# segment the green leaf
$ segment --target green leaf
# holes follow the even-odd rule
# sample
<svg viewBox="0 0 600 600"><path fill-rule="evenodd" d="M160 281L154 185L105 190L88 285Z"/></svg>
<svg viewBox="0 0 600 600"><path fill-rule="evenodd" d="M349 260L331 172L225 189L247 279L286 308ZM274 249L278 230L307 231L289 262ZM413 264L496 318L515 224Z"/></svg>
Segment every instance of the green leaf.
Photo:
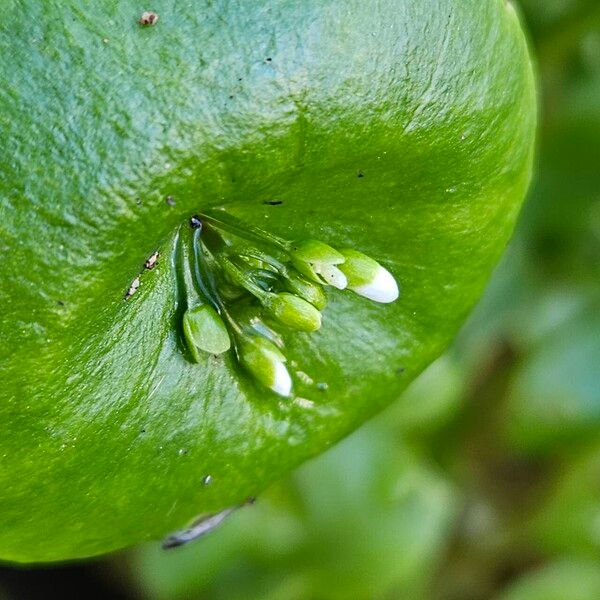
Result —
<svg viewBox="0 0 600 600"><path fill-rule="evenodd" d="M504 593L499 596L499 600L596 600L600 595L600 561L580 558L566 557L553 562L521 577Z"/></svg>
<svg viewBox="0 0 600 600"><path fill-rule="evenodd" d="M352 431L395 398L443 350L478 297L511 232L529 180L535 121L535 94L527 47L513 8L503 0L375 1L335 0L174 3L160 0L152 6L161 19L151 27L139 26L139 5L130 1L93 3L71 0L51 5L30 0L5 5L0 30L0 275L0 382L0 457L0 558L16 561L50 561L99 554L180 528L198 513L215 512L262 491L271 482ZM259 386L240 366L233 351L191 362L181 335L182 302L176 265L177 232L193 215L220 208L251 225L289 240L319 239L335 248L353 248L373 258L394 276L403 294L389 306L330 288L319 332L281 332L295 395L284 399ZM157 251L159 258L151 271L143 263Z"/></svg>
<svg viewBox="0 0 600 600"><path fill-rule="evenodd" d="M531 519L529 530L536 546L546 552L576 554L598 558L600 550L599 522L598 518L600 506L600 441L598 437L585 453L572 459L566 459L554 484L545 498L540 502L537 510Z"/></svg>
<svg viewBox="0 0 600 600"><path fill-rule="evenodd" d="M557 444L562 443L571 446L597 435L600 425L600 388L598 384L598 366L600 362L600 346L597 341L600 328L599 314L597 302L591 309L554 331L539 342L539 347L534 350L517 369L509 390L509 416L507 420L507 427L512 442L522 449L541 451L546 450L556 450Z"/></svg>

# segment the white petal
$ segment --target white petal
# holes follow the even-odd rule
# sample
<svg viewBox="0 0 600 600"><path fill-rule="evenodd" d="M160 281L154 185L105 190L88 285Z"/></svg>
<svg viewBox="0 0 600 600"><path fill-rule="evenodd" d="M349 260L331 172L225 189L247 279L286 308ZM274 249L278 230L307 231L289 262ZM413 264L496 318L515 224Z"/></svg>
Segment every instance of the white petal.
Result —
<svg viewBox="0 0 600 600"><path fill-rule="evenodd" d="M371 300L382 303L390 303L396 300L399 295L399 290L396 281L389 271L380 266L375 273L375 275L370 283L354 288L352 288L354 292Z"/></svg>
<svg viewBox="0 0 600 600"><path fill-rule="evenodd" d="M271 389L276 393L287 398L290 395L292 386L291 378L287 369L282 362L276 362L275 365L274 380Z"/></svg>
<svg viewBox="0 0 600 600"><path fill-rule="evenodd" d="M346 288L348 284L348 281L346 276L340 269L333 265L329 264L329 265L324 266L320 274L326 284L330 285L338 289L342 290Z"/></svg>

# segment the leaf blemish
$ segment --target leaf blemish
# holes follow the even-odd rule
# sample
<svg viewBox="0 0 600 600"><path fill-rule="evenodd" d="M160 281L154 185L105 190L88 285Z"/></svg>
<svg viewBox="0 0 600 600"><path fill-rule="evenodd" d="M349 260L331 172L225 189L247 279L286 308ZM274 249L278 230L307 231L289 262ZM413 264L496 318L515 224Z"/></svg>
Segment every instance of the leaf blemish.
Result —
<svg viewBox="0 0 600 600"><path fill-rule="evenodd" d="M159 252L155 251L145 262L144 266L146 270L151 270L156 266L159 256Z"/></svg>
<svg viewBox="0 0 600 600"><path fill-rule="evenodd" d="M128 299L136 293L140 285L140 278L136 277L132 282L125 296L126 301Z"/></svg>
<svg viewBox="0 0 600 600"><path fill-rule="evenodd" d="M144 26L150 26L155 25L159 18L156 12L150 11L146 11L140 16L139 23Z"/></svg>

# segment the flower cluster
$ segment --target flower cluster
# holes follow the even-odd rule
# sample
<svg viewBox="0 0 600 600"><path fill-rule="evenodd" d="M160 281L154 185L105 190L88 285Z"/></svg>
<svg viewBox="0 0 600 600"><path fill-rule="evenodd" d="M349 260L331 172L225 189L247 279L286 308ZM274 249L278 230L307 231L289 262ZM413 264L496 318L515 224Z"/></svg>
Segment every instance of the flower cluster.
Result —
<svg viewBox="0 0 600 600"><path fill-rule="evenodd" d="M203 353L218 355L234 348L237 361L257 382L281 396L291 396L292 380L287 368L282 339L275 330L281 326L307 333L316 332L322 326L322 312L327 302L325 288L329 286L342 290L347 289L376 302L389 303L399 298L399 290L394 277L376 261L355 249L336 249L319 240L311 239L294 242L280 238L249 224L239 221L221 210L191 217L191 230L181 231L179 276L184 288L187 308L183 316L183 336L192 359L199 363Z"/></svg>

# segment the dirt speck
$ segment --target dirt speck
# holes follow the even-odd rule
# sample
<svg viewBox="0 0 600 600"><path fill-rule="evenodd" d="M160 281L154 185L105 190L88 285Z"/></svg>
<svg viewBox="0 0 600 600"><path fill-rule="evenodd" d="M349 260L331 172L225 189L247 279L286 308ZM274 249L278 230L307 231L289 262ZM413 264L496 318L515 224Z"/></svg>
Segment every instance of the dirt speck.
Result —
<svg viewBox="0 0 600 600"><path fill-rule="evenodd" d="M135 294L138 289L140 285L140 278L136 277L132 282L125 296L126 301L128 299Z"/></svg>
<svg viewBox="0 0 600 600"><path fill-rule="evenodd" d="M265 200L264 202L263 200L263 204L273 206L275 206L283 204L283 200Z"/></svg>
<svg viewBox="0 0 600 600"><path fill-rule="evenodd" d="M146 269L151 270L156 266L159 257L159 253L160 252L156 251L146 260L144 265Z"/></svg>
<svg viewBox="0 0 600 600"><path fill-rule="evenodd" d="M357 176L358 178L362 178L364 177L364 173L360 170L358 171L357 172Z"/></svg>
<svg viewBox="0 0 600 600"><path fill-rule="evenodd" d="M155 12L151 11L146 11L140 16L139 23L144 26L150 26L155 25L159 18L159 17Z"/></svg>

